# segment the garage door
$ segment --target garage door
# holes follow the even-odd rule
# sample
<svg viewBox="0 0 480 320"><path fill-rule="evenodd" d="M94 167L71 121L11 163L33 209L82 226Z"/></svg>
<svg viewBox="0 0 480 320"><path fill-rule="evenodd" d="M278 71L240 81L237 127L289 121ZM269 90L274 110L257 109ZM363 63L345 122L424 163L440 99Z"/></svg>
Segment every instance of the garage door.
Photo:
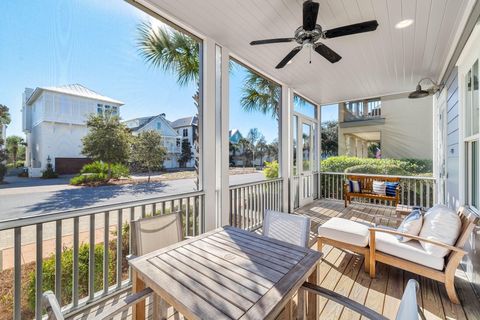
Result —
<svg viewBox="0 0 480 320"><path fill-rule="evenodd" d="M55 171L59 174L74 174L79 173L81 169L84 165L92 162L91 159L85 158L55 158Z"/></svg>

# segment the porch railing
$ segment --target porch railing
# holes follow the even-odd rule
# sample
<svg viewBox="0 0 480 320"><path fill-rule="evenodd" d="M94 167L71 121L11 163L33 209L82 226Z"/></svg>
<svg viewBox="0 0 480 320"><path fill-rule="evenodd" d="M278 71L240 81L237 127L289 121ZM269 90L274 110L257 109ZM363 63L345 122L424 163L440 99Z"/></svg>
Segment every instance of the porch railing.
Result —
<svg viewBox="0 0 480 320"><path fill-rule="evenodd" d="M16 219L0 222L0 235L13 231L13 279L14 283L12 319L22 319L33 316L24 314L27 310L22 310L22 295L28 295L21 290L26 287L21 279L29 279L22 273L34 271L35 279L35 306L34 315L36 319L41 319L42 314L41 303L42 294L45 289L53 290L59 301L63 301L65 315L72 315L92 306L96 302L103 300L113 293L127 289L131 284L130 273L126 257L131 251L131 240L128 226L130 221L145 216L175 212L181 210L184 218L184 234L190 236L202 233L204 226L204 192L194 192L177 195L88 208ZM54 288L45 288L44 281L43 260L54 255ZM66 259L72 259L71 275L65 275L66 270L62 270L62 257L68 248L70 256ZM31 263L34 267L26 268L23 262L27 250L26 246L34 247L35 257ZM80 250L85 251L84 243L88 245L88 268L80 273L80 263L84 269L86 261L80 261ZM22 236L35 233L32 243L22 245ZM71 287L65 287L61 280L66 278L71 279ZM97 265L101 265L101 270L94 270ZM66 301L65 292L71 298ZM95 260L101 256L100 262ZM97 278L101 272L101 279ZM271 184L270 188L277 187Z"/></svg>
<svg viewBox="0 0 480 320"><path fill-rule="evenodd" d="M406 205L427 207L431 207L435 204L436 186L436 180L432 177L406 176L392 176L382 175L360 174L354 174L357 175L374 176L380 179L383 177L396 177L400 178L400 204ZM347 174L335 172L321 172L320 179L320 184L321 198L336 199L343 200L343 185ZM390 204L387 202L378 200L360 199L355 199L355 201L365 201L374 202L380 204Z"/></svg>
<svg viewBox="0 0 480 320"><path fill-rule="evenodd" d="M229 196L230 202L230 224L233 226L249 230L251 230L261 226L263 222L264 213L266 209L277 210L281 210L282 202L282 188L283 178L277 178L279 179L268 180L230 186Z"/></svg>

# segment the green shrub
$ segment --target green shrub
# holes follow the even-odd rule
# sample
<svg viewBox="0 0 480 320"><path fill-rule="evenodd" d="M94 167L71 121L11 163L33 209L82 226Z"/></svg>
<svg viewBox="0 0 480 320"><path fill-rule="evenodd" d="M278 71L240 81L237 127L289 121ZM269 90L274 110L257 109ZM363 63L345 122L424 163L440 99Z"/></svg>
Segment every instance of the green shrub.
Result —
<svg viewBox="0 0 480 320"><path fill-rule="evenodd" d="M42 172L42 178L47 179L58 178L58 174L55 172L51 163L49 163L47 164L47 168L46 170Z"/></svg>
<svg viewBox="0 0 480 320"><path fill-rule="evenodd" d="M5 177L7 171L7 167L4 164L0 163L0 182L3 182L4 178L4 175Z"/></svg>
<svg viewBox="0 0 480 320"><path fill-rule="evenodd" d="M331 157L321 161L321 171L326 172L342 172L355 173L378 174L403 175L411 176L412 175L429 175L432 171L432 160L414 159L384 159L362 158L343 156L336 157Z"/></svg>
<svg viewBox="0 0 480 320"><path fill-rule="evenodd" d="M16 163L16 168L20 168L25 166L25 161L22 160L18 160Z"/></svg>
<svg viewBox="0 0 480 320"><path fill-rule="evenodd" d="M73 271L73 248L64 248L61 257L61 282L62 286L61 299L61 306L72 302ZM88 295L88 280L89 258L89 243L79 245L78 264L79 262L79 277L78 290L80 298ZM42 292L49 290L54 291L55 287L55 253L43 260L43 271ZM94 275L94 288L96 292L103 288L103 259L104 245L101 243L95 245L94 254L95 258ZM109 244L109 257L108 280L109 285L115 284L116 280L116 239L112 239ZM36 275L34 270L29 275L29 280L27 292L27 299L29 308L33 311L35 307L35 281ZM128 224L122 228L122 254L124 258L129 253L128 242L129 237L128 230ZM122 266L123 273L127 273L128 267L126 259L122 259ZM116 236L116 232L112 232L112 236Z"/></svg>
<svg viewBox="0 0 480 320"><path fill-rule="evenodd" d="M346 173L353 173L372 174L395 175L410 175L405 171L401 168L395 165L388 165L378 166L370 164L365 164L363 165L359 165L350 167L345 170Z"/></svg>
<svg viewBox="0 0 480 320"><path fill-rule="evenodd" d="M100 161L96 161L91 163L84 165L80 172L82 175L87 173L92 174L103 174L104 176L108 176L108 164L104 162ZM128 167L124 165L120 164L111 164L111 179L118 179L122 177L128 177L130 173Z"/></svg>
<svg viewBox="0 0 480 320"><path fill-rule="evenodd" d="M108 164L104 162L100 161L97 161L84 165L80 172L80 175L74 177L70 180L70 184L75 185L94 184L101 183L105 183L109 180L108 177ZM128 177L130 173L128 168L124 165L120 164L111 164L111 179L119 179L123 177Z"/></svg>
<svg viewBox="0 0 480 320"><path fill-rule="evenodd" d="M107 174L101 173L85 173L78 176L71 178L70 183L72 185L78 185L91 184L104 183L108 181L108 177Z"/></svg>
<svg viewBox="0 0 480 320"><path fill-rule="evenodd" d="M279 174L279 164L277 160L273 160L272 162L265 162L265 167L263 170L263 172L266 178L269 179L273 179L278 178Z"/></svg>

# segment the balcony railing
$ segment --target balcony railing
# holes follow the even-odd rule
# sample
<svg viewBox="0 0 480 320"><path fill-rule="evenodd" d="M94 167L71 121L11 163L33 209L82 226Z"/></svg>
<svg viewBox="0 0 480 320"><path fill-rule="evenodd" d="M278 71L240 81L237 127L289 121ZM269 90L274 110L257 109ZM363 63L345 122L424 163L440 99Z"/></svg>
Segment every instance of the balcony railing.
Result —
<svg viewBox="0 0 480 320"><path fill-rule="evenodd" d="M230 186L230 224L235 227L252 230L262 225L265 210L269 209L274 210L281 210L282 202L282 188L283 178L268 180L257 182Z"/></svg>
<svg viewBox="0 0 480 320"><path fill-rule="evenodd" d="M35 262L34 272L35 276L35 319L42 319L41 301L42 294L45 289L44 284L43 259L54 255L54 288L46 288L55 292L59 301L66 301L61 295L71 289L71 297L63 308L66 315L73 315L92 306L95 302L103 300L112 294L129 288L131 283L126 256L130 253L131 243L130 233L128 227L130 221L145 216L181 211L184 219L184 235L189 236L198 235L204 231L204 192L196 192L117 204L16 219L0 223L0 234L13 233L14 252L13 257L14 282L13 305L13 319L26 319L21 303L22 295L28 295L21 289L26 287L21 279L29 279L21 274L27 271L23 262L26 251L22 245L22 236L34 232ZM62 257L66 248L71 250L72 274L67 276L72 280L71 287L66 288L62 282L66 275L62 271ZM80 277L80 252L83 242L88 243L88 280ZM101 270L95 270L98 244L103 248L101 263ZM87 281L87 288L80 293L80 283ZM99 281L95 282L100 272L102 277L99 290ZM54 245L47 245L49 240L54 240ZM65 247L65 243L70 243L70 247ZM54 239L45 239L52 235Z"/></svg>
<svg viewBox="0 0 480 320"><path fill-rule="evenodd" d="M368 120L374 119L381 118L382 114L381 104L380 101L372 101L367 104L363 104L361 103L357 105L353 105L348 107L344 107L344 121L347 122L351 121Z"/></svg>
<svg viewBox="0 0 480 320"><path fill-rule="evenodd" d="M435 178L431 177L405 176L390 176L382 175L360 174L354 174L357 175L374 176L380 179L383 177L396 177L400 178L400 204L414 206L431 207L435 204L436 186L436 182ZM343 185L346 178L346 173L330 172L321 172L320 178L321 198L334 199L343 200ZM379 204L390 205L387 201L364 199L355 199L355 201L363 201L374 202Z"/></svg>

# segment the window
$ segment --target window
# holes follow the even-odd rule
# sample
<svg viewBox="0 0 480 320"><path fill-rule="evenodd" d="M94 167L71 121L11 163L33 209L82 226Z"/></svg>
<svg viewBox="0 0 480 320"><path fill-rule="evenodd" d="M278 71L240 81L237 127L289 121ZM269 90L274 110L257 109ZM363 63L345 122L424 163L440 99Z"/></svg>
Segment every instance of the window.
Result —
<svg viewBox="0 0 480 320"><path fill-rule="evenodd" d="M157 122L156 125L157 130L160 130L161 128L161 122Z"/></svg>
<svg viewBox="0 0 480 320"><path fill-rule="evenodd" d="M176 147L179 148L181 144L181 140L182 139L178 138L176 140Z"/></svg>
<svg viewBox="0 0 480 320"><path fill-rule="evenodd" d="M313 104L302 98L296 95L294 97L294 111L301 114L316 120L317 112L317 107Z"/></svg>
<svg viewBox="0 0 480 320"><path fill-rule="evenodd" d="M188 129L184 128L186 129L183 129L183 137L188 137Z"/></svg>
<svg viewBox="0 0 480 320"><path fill-rule="evenodd" d="M480 208L479 199L480 201L480 185L479 181L480 171L479 160L480 154L479 143L480 145L479 122L480 119L479 110L480 105L479 100L479 86L478 82L479 68L478 60L476 60L471 69L465 75L465 98L464 102L465 108L465 116L464 120L465 128L464 136L465 150L465 191L466 199L465 203L478 211Z"/></svg>
<svg viewBox="0 0 480 320"><path fill-rule="evenodd" d="M112 115L116 116L120 115L118 113L118 107L114 106L112 106Z"/></svg>
<svg viewBox="0 0 480 320"><path fill-rule="evenodd" d="M101 104L97 104L97 114L102 115L103 115L103 105Z"/></svg>
<svg viewBox="0 0 480 320"><path fill-rule="evenodd" d="M230 101L229 124L229 161L231 169L230 183L240 183L242 177L237 174L249 174L253 180L265 180L265 176L260 170L267 166L277 168L279 145L279 112L281 105L281 86L235 60L231 59L229 78L229 97ZM278 172L274 172L270 178L278 176Z"/></svg>

